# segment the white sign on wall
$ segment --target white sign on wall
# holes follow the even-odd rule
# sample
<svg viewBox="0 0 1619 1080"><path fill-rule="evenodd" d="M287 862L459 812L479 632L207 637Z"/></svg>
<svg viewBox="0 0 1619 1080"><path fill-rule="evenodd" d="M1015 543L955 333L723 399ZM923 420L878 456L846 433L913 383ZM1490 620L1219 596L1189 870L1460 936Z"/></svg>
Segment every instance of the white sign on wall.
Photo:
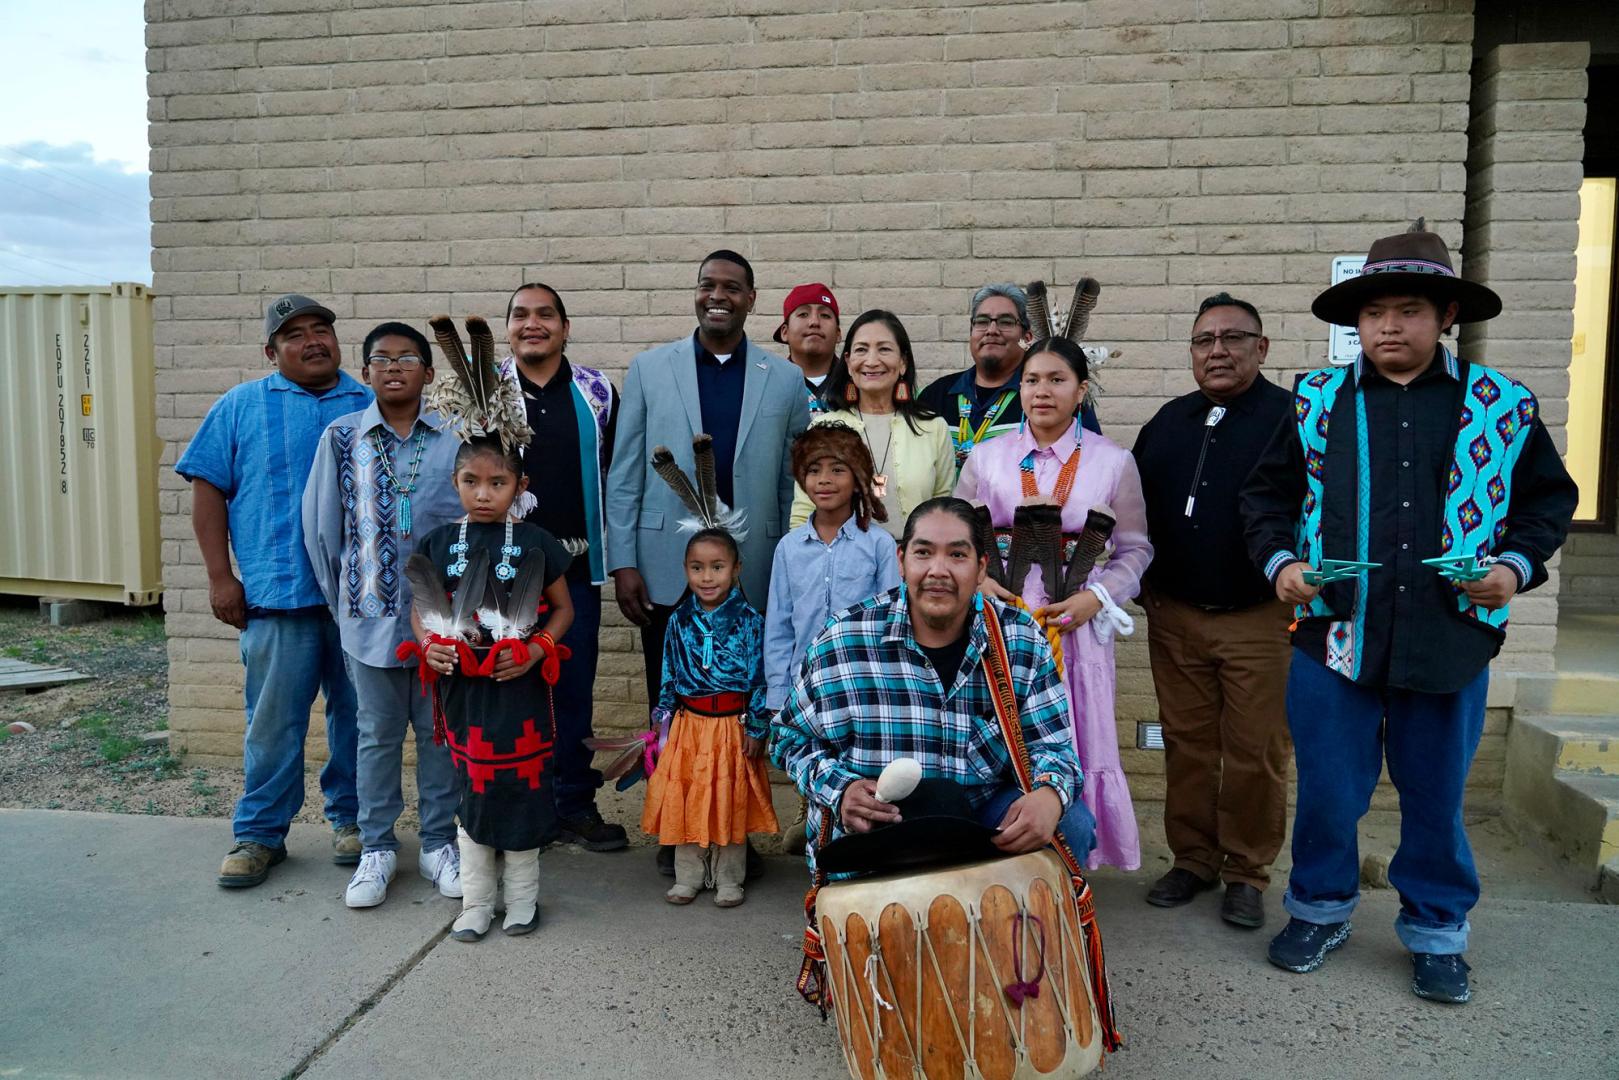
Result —
<svg viewBox="0 0 1619 1080"><path fill-rule="evenodd" d="M1356 328L1333 325L1330 330L1328 358L1332 364L1345 365L1354 363L1361 351L1359 336ZM1335 285L1343 281L1359 276L1366 260L1364 256L1341 256L1333 258L1331 284Z"/></svg>

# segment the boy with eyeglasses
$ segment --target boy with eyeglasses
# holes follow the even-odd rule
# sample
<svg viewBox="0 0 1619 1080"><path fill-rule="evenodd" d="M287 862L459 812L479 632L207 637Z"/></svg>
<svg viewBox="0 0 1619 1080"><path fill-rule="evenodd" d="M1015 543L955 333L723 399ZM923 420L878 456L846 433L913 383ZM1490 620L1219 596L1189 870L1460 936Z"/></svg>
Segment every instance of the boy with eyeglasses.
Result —
<svg viewBox="0 0 1619 1080"><path fill-rule="evenodd" d="M452 484L458 441L442 416L423 406L422 391L434 376L428 342L422 334L404 323L384 322L364 340L362 377L377 395L368 409L338 417L324 431L303 497L304 542L317 579L339 628L346 666L358 696L357 788L362 855L344 896L349 908L381 905L396 869L398 843L393 828L403 808L401 773L406 728L414 729L420 828L419 872L449 898L462 896L455 824L459 787L447 746L434 745L431 700L420 693L415 672L395 656L400 643L414 638L410 621L412 599L402 569L421 537L460 516L462 507Z"/></svg>
<svg viewBox="0 0 1619 1080"><path fill-rule="evenodd" d="M1260 374L1269 345L1256 307L1222 291L1202 301L1190 333L1190 368L1198 389L1166 403L1141 430L1134 447L1155 555L1145 575L1141 602L1149 614L1149 653L1166 753L1165 835L1175 863L1148 891L1147 903L1166 908L1180 906L1223 882L1222 919L1250 930L1264 921L1263 891L1285 835L1288 742L1284 701L1290 654L1288 628L1291 612L1249 560L1237 498L1242 483L1291 409L1292 395Z"/></svg>

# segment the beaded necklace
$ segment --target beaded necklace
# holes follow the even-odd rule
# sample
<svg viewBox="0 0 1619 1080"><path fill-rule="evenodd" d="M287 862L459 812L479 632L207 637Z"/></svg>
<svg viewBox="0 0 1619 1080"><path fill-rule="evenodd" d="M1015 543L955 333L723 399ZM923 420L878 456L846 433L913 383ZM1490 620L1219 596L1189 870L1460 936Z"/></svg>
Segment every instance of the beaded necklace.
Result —
<svg viewBox="0 0 1619 1080"><path fill-rule="evenodd" d="M1055 503L1060 507L1066 505L1076 477L1081 455L1081 447L1077 444L1074 450L1059 472L1053 498ZM1020 476L1023 496L1031 499L1039 496L1034 463L1035 456L1038 451L1030 451L1020 463Z"/></svg>
<svg viewBox="0 0 1619 1080"><path fill-rule="evenodd" d="M955 439L958 466L964 461L970 450L984 439L986 433L1000 418L1019 393L1015 388L1004 392L999 399L987 412L984 419L975 432L969 424L973 403L966 394L958 394L958 429Z"/></svg>
<svg viewBox="0 0 1619 1080"><path fill-rule="evenodd" d="M393 470L381 430L372 429L373 444L378 462L382 471L399 497L397 508L397 528L401 538L411 538L413 524L411 504L411 496L416 487L425 444L425 430L418 430L414 438L414 447L407 482L401 483Z"/></svg>
<svg viewBox="0 0 1619 1080"><path fill-rule="evenodd" d="M508 514L506 518L504 541L501 549L501 559L494 569L495 577L504 582L509 581L516 576L516 568L510 564L512 559L521 556L523 548L513 544L514 519ZM458 579L468 567L467 555L468 547L467 536L469 517L463 516L460 522L457 541L449 547L450 553L456 556L456 560L447 567L447 575Z"/></svg>

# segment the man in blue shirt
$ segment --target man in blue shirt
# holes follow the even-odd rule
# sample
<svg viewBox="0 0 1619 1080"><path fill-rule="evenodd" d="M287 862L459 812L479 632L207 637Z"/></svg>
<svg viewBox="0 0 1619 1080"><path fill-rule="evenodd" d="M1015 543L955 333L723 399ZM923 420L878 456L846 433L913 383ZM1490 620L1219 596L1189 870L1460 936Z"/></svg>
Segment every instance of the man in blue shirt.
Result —
<svg viewBox="0 0 1619 1080"><path fill-rule="evenodd" d="M329 758L320 775L326 816L334 828L334 862L357 865L361 849L355 785L356 697L345 670L339 634L304 548L301 499L322 432L335 418L367 407L372 393L340 369L341 354L330 309L305 296L287 295L272 302L265 315L265 355L276 370L264 378L235 387L213 405L175 468L193 487L193 525L210 582L210 601L215 618L238 629L246 676L245 789L234 816L234 846L222 864L218 882L223 887L257 886L286 855L285 836L303 801L303 745L316 692L324 695ZM231 568L233 551L241 577Z"/></svg>

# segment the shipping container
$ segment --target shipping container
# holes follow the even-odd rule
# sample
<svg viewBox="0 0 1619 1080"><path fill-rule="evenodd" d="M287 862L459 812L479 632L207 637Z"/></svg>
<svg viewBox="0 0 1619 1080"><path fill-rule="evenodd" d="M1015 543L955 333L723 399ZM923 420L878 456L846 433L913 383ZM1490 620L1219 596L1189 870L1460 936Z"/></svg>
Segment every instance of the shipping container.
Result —
<svg viewBox="0 0 1619 1080"><path fill-rule="evenodd" d="M158 602L162 589L157 472L162 448L156 433L151 293L144 284L116 283L109 286L0 287L0 549L0 592L149 605Z"/></svg>

